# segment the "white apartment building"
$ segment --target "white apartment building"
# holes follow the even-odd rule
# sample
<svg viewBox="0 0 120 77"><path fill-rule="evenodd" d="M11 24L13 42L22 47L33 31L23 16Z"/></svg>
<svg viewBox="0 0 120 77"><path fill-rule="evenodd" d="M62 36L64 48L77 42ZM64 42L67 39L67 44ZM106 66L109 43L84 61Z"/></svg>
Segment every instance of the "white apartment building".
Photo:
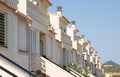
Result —
<svg viewBox="0 0 120 77"><path fill-rule="evenodd" d="M98 53L96 53L90 49L91 47L89 42L85 42L84 37L85 36L77 36L77 32L79 32L80 31L76 28L76 24L75 21L72 21L71 27L68 27L68 24L70 24L70 22L62 13L62 7L58 5L56 13L52 13L47 11L49 6L53 6L52 5L49 0L0 0L0 77L83 77L81 74L77 73L74 69L69 71L69 72L63 69L66 66L70 66L72 62L80 64L82 69L88 66L89 66L91 71L92 76L95 72L97 74L94 76L99 76L102 74L101 69L101 61L99 57Z"/></svg>
<svg viewBox="0 0 120 77"><path fill-rule="evenodd" d="M60 60L61 62L62 63L58 62L60 63L59 66L60 64L65 65L69 65L71 62L71 57L70 56L71 52L71 48L72 44L70 36L67 35L67 26L70 22L62 15L62 9L61 8L63 7L59 6L57 8L57 13L47 13L49 14L50 22L51 25L55 31L56 34L55 37L57 41L61 42L62 46L62 48L61 55L59 52L59 56L64 57L62 58L58 58L63 60Z"/></svg>

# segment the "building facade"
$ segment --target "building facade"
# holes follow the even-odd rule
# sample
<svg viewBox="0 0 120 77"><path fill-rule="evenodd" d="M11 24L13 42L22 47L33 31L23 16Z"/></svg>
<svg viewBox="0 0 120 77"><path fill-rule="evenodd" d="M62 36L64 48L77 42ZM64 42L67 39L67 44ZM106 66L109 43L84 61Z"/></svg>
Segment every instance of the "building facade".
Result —
<svg viewBox="0 0 120 77"><path fill-rule="evenodd" d="M31 77L29 76L36 77L83 77L83 75L77 71L72 67L72 64L75 63L80 65L78 69L82 70L83 69L87 67L89 67L90 73L90 77L98 77L102 75L101 61L99 56L97 52L93 49L89 41L87 43L85 40L84 36L79 36L76 34L80 31L76 28L76 24L75 21L70 22L62 13L62 7L58 5L56 13L52 13L47 11L48 7L52 6L52 5L49 0L0 0L0 77ZM70 70L65 70L68 65ZM72 24L69 27L68 24Z"/></svg>

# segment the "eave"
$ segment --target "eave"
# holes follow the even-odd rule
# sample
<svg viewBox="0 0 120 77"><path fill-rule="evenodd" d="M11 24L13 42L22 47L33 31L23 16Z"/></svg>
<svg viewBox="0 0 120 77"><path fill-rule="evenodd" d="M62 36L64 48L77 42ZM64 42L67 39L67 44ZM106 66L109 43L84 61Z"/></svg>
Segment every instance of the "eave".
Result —
<svg viewBox="0 0 120 77"><path fill-rule="evenodd" d="M54 35L56 35L55 31L53 30L48 29L50 30L48 31Z"/></svg>
<svg viewBox="0 0 120 77"><path fill-rule="evenodd" d="M74 30L75 34L76 33L80 31L77 29Z"/></svg>
<svg viewBox="0 0 120 77"><path fill-rule="evenodd" d="M52 6L52 2L51 4L50 1L46 0L41 0L41 2L47 6L47 7Z"/></svg>
<svg viewBox="0 0 120 77"><path fill-rule="evenodd" d="M71 49L76 52L78 51L74 48Z"/></svg>
<svg viewBox="0 0 120 77"><path fill-rule="evenodd" d="M1 0L0 1L1 3L5 5L11 9L13 9L15 12L16 9L7 3Z"/></svg>
<svg viewBox="0 0 120 77"><path fill-rule="evenodd" d="M71 23L70 22L66 17L62 16L61 15L60 20L67 24Z"/></svg>
<svg viewBox="0 0 120 77"><path fill-rule="evenodd" d="M76 40L80 40L82 38L80 36L76 36L75 38Z"/></svg>

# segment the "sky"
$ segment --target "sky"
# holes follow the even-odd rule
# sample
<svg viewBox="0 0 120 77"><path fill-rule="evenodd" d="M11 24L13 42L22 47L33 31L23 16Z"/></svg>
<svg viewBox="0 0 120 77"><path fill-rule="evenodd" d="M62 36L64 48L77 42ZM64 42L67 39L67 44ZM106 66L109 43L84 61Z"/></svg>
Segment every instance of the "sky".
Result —
<svg viewBox="0 0 120 77"><path fill-rule="evenodd" d="M50 0L50 2L54 5L50 7L49 7L48 11L52 12L56 12L56 7L58 6L62 6L62 14L70 21L76 21L76 27L81 31L77 34L80 35L85 35L85 37L86 41L90 40L91 42L91 44L95 50L96 51L98 52L101 58L102 62L103 63L109 60L114 60L112 61L119 63L120 65L120 0Z"/></svg>

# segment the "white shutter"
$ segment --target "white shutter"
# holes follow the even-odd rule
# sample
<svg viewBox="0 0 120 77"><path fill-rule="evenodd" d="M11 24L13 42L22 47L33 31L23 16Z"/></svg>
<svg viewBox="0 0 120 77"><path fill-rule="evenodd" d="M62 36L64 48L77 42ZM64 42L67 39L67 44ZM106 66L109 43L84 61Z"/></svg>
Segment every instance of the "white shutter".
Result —
<svg viewBox="0 0 120 77"><path fill-rule="evenodd" d="M37 42L36 44L37 38L37 34L36 30L31 29L31 33L30 31L31 35L31 51L35 53L36 52L37 44L36 46Z"/></svg>
<svg viewBox="0 0 120 77"><path fill-rule="evenodd" d="M47 54L49 59L52 59L53 55L52 52L53 54L53 38L51 37L49 37L48 44L48 53Z"/></svg>
<svg viewBox="0 0 120 77"><path fill-rule="evenodd" d="M71 63L71 53L72 52L68 51L68 65L72 64Z"/></svg>
<svg viewBox="0 0 120 77"><path fill-rule="evenodd" d="M27 34L27 28L26 24L21 21L19 21L19 50L23 51L27 51L27 39L28 41Z"/></svg>
<svg viewBox="0 0 120 77"><path fill-rule="evenodd" d="M59 65L62 65L62 54L61 49L58 45L57 50L57 61Z"/></svg>

